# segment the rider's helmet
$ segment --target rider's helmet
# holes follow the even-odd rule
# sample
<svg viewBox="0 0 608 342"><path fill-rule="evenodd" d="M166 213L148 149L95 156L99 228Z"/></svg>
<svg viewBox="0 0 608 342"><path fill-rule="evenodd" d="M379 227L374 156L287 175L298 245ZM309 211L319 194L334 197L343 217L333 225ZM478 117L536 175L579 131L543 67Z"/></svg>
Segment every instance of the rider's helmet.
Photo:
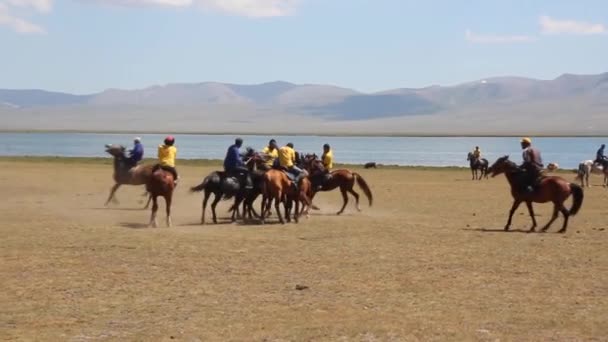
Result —
<svg viewBox="0 0 608 342"><path fill-rule="evenodd" d="M285 145L293 149L294 148L294 144L290 142L286 144L288 145Z"/></svg>
<svg viewBox="0 0 608 342"><path fill-rule="evenodd" d="M135 143L140 143L141 142L141 138L139 137L135 137L134 140Z"/></svg>
<svg viewBox="0 0 608 342"><path fill-rule="evenodd" d="M175 140L175 138L174 137L169 135L169 136L166 137L164 141L165 145L173 146L172 145L174 144Z"/></svg>
<svg viewBox="0 0 608 342"><path fill-rule="evenodd" d="M533 141L529 138L527 137L523 137L525 138L522 138L520 142L523 144L531 144L532 142Z"/></svg>

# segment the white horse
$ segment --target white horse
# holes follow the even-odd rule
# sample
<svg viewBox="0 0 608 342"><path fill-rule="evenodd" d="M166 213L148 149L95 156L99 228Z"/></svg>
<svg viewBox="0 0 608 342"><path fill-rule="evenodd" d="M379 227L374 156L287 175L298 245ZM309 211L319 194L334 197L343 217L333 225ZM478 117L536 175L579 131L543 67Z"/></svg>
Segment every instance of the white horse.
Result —
<svg viewBox="0 0 608 342"><path fill-rule="evenodd" d="M585 181L587 187L590 187L589 178L591 174L604 174L603 187L607 186L608 182L608 169L602 167L596 164L591 160L587 160L580 163L578 167L576 179L581 181L581 186L585 187Z"/></svg>

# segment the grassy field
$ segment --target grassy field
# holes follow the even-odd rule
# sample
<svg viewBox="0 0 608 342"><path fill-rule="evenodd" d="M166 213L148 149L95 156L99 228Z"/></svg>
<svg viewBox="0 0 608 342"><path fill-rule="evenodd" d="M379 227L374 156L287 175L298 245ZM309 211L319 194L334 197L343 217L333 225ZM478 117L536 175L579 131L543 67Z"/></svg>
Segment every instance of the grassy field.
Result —
<svg viewBox="0 0 608 342"><path fill-rule="evenodd" d="M334 216L342 203L339 193L320 194L314 201L322 209L296 225L266 224L239 224L199 225L201 198L186 191L216 167L211 162L189 163L178 168L182 177L174 203L174 228L145 229L150 211L143 211L143 187L125 187L118 190L119 205L102 206L112 184L109 160L20 159L0 158L0 187L3 192L0 231L0 336L9 340L70 340L302 341L321 340L356 341L499 340L605 340L608 334L608 235L605 218L608 191L598 185L586 190L581 214L573 218L567 234L556 234L562 219L546 234L524 234L531 221L522 207L516 216L512 233L502 232L511 200L504 177L472 183L467 170L384 168L373 170L357 169L373 188L374 205L357 213L352 202L343 216ZM550 205L536 205L540 225L550 218ZM221 202L219 214L226 223L228 203ZM560 175L572 181L572 172ZM298 284L309 288L297 291Z"/></svg>

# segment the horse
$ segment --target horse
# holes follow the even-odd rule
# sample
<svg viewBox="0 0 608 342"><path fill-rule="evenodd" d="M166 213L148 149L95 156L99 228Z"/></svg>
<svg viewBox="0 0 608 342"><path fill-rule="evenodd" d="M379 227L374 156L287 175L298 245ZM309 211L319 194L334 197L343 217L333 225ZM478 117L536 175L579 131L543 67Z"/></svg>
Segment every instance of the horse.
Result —
<svg viewBox="0 0 608 342"><path fill-rule="evenodd" d="M373 169L377 168L377 164L374 162L369 162L364 164L364 168L366 169L375 168Z"/></svg>
<svg viewBox="0 0 608 342"><path fill-rule="evenodd" d="M492 177L504 173L511 187L511 193L514 200L512 207L509 213L508 222L504 228L505 232L509 230L512 222L512 216L522 202L526 203L532 222L532 226L528 232L534 232L537 225L533 209L532 203L543 203L552 202L554 206L553 214L550 220L540 231L545 232L558 217L560 211L564 217L564 222L562 228L557 232L565 234L568 224L569 217L577 214L582 206L584 195L582 187L576 184L568 182L561 177L553 176L542 177L535 191L531 193L522 192L523 172L514 162L510 161L508 156L503 156L496 161L489 169ZM566 209L564 205L565 201L571 194L573 198L573 204L570 210Z"/></svg>
<svg viewBox="0 0 608 342"><path fill-rule="evenodd" d="M160 168L153 172L146 184L146 189L150 194L153 204L151 212L151 216L149 226L155 228L157 227L157 222L156 218L158 207L157 197L161 196L164 197L166 205L166 222L168 227L172 227L171 212L172 196L175 185L173 177L171 173Z"/></svg>
<svg viewBox="0 0 608 342"><path fill-rule="evenodd" d="M488 173L487 175L488 167L489 163L487 159L483 158L479 158L475 157L473 153L469 152L467 157L467 161L469 161L472 175L472 180L481 180L485 176L486 180L488 177Z"/></svg>
<svg viewBox="0 0 608 342"><path fill-rule="evenodd" d="M331 176L326 182L322 179L325 173L325 168L321 160L319 160L315 154L305 156L304 167L310 175L313 187L311 202L318 192L324 192L333 190L339 188L343 198L343 207L337 212L337 216L343 213L348 203L348 197L347 193L349 193L355 198L357 211L361 211L359 204L359 194L353 189L356 182L368 199L369 205L371 208L373 200L373 195L367 183L361 175L346 169L340 169L329 172Z"/></svg>
<svg viewBox="0 0 608 342"><path fill-rule="evenodd" d="M585 181L587 187L590 187L589 178L592 173L603 174L604 176L602 186L608 186L608 160L599 161L600 166L598 166L596 162L591 160L587 160L580 163L577 170L577 175L576 179L581 181L581 185L585 188Z"/></svg>
<svg viewBox="0 0 608 342"><path fill-rule="evenodd" d="M205 213L209 198L213 193L214 199L211 205L213 223L217 224L217 220L216 207L220 200L228 200L235 197L235 202L229 211L232 211L231 221L234 222L238 213L238 209L241 203L246 200L246 204L244 209L250 209L247 205L250 198L252 204L261 191L261 172L255 171L256 166L265 161L265 156L258 154L252 148L247 148L247 152L243 157L247 159L246 165L250 168L250 173L254 188L251 192L258 194L256 195L250 195L242 189L239 180L223 171L215 171L206 176L200 184L190 189L190 192L204 192L202 208L201 224L205 224Z"/></svg>
<svg viewBox="0 0 608 342"><path fill-rule="evenodd" d="M118 202L115 198L115 193L121 185L145 185L151 177L153 166L151 165L139 165L129 169L127 163L127 157L125 153L126 150L124 146L108 144L105 147L107 153L111 155L114 159L113 165L114 169L113 178L116 184L111 188L110 195L105 203L106 207L111 201ZM147 209L151 201L151 197L150 196L144 209Z"/></svg>
<svg viewBox="0 0 608 342"><path fill-rule="evenodd" d="M297 224L301 213L300 204L302 203L307 212L312 203L311 195L312 193L312 185L306 175L300 178L296 190L293 185L293 182L284 170L272 169L263 174L263 197L261 207L261 222L263 225L270 212L273 201L275 205L275 209L278 217L281 224L285 224L285 220L291 222L291 211L295 202L294 220ZM284 203L285 211L285 219L281 216L280 203Z"/></svg>

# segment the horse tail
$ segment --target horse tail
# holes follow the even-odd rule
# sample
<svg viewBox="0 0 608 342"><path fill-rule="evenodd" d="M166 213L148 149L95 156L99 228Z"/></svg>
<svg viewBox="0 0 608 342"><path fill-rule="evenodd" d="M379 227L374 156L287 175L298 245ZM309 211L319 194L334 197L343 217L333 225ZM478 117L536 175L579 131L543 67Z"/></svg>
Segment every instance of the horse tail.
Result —
<svg viewBox="0 0 608 342"><path fill-rule="evenodd" d="M205 178L202 183L194 187L191 187L190 190L191 193L204 191L209 181L209 177L205 177Z"/></svg>
<svg viewBox="0 0 608 342"><path fill-rule="evenodd" d="M570 184L571 190L571 192L573 196L573 203L572 207L569 211L570 215L576 215L579 211L581 207L583 202L584 194L582 187L576 184Z"/></svg>
<svg viewBox="0 0 608 342"><path fill-rule="evenodd" d="M357 182L358 186L362 189L369 201L369 206L372 206L373 198L372 193L366 181L357 173L353 172L353 176L354 176Z"/></svg>

